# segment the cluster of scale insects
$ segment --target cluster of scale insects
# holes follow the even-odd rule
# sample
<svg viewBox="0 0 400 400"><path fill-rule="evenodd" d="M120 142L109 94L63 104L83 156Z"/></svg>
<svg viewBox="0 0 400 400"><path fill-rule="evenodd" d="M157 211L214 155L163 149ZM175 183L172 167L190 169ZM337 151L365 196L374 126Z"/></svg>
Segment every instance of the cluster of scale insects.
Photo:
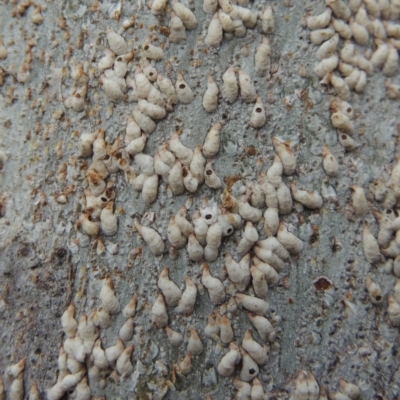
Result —
<svg viewBox="0 0 400 400"><path fill-rule="evenodd" d="M269 304L265 299L270 287L276 285L288 260L302 252L303 242L291 232L280 217L291 213L294 201L311 210L320 210L324 200L319 193L299 189L292 180L288 186L282 178L296 173L297 160L290 143L272 137L276 154L272 166L255 181L241 180L225 187L220 197L220 206L214 200L204 200L200 208L189 215L190 206L183 206L169 222L167 232L169 258L176 259L179 249L186 248L190 260L201 264L201 283L185 276L185 291L169 278L169 268L165 267L159 275L158 286L159 292L149 312L154 329L164 329L171 347L184 344L184 335L168 326L170 312L189 316L193 313L198 293L207 289L211 303L219 308L209 315L203 334L223 347L229 347L216 366L219 376L233 376L241 363L239 375L233 379L237 399L268 399L257 375L268 359L269 344L276 340L276 331L268 318ZM196 192L202 183L215 190L223 188L223 181L212 168L212 159L219 153L223 123L219 121L211 127L203 143L192 150L182 143L186 131L176 130L154 155L144 153L147 137L157 129L157 121L166 117L179 104L190 104L196 96L180 72L175 83L157 71L156 64L164 58L163 47L154 45L151 37L145 40L140 49L142 60L135 66L135 52L130 49L121 33L135 25L135 17L123 22L120 32L108 29L106 33L109 47L98 64L98 81L107 99L115 104L128 100L138 102L128 121L124 141L118 137L112 145L106 142L104 129L82 134L79 139L79 157L93 157L86 173L87 185L80 203L82 210L75 228L97 240L97 253L102 254L105 250L100 234L113 237L118 231L118 217L114 211L116 196L113 179L107 179L110 174L122 171L128 183L141 194L145 204L156 202L159 188L164 186L169 197ZM381 67L386 76L393 76L397 70L400 27L392 22L381 22L380 17L389 20L399 19L400 4L387 0L349 1L349 5L339 0L327 0L328 10L318 16L307 18L307 27L312 30L311 43L322 44L316 55L320 61L315 70L323 84L332 86L337 95L331 102L332 122L338 133L339 141L348 152L359 147L352 137L354 112L349 102L351 91L363 92L368 76ZM103 349L99 331L110 326L112 317L122 310L110 276L104 280L99 297L102 304L88 315L82 314L78 322L75 318L75 307L72 303L63 314L61 322L66 337L58 359L59 376L55 385L47 390L47 399L59 399L72 390L74 399L91 399L90 382L97 381L103 389L109 376L116 382L129 378L136 371L132 363L134 328L138 297L133 297L122 312L127 321L121 326L116 344ZM388 180L385 176L371 185L370 190L382 210L372 210L380 225L377 240L365 221L363 237L365 259L372 265L386 260L395 275L400 277L400 223L394 211L399 197L400 165L396 165ZM260 16L263 34L274 32L273 10L269 6L259 14L249 11L247 1L238 2L204 0L203 11L213 15L204 41L207 46L218 48L223 41L246 36L246 29L254 29ZM207 89L203 97L203 107L210 114L218 108L219 92L227 103L234 103L240 94L243 102L255 104L248 125L260 129L266 122L265 107L249 75L230 66L222 76L223 86L219 88L210 74L207 78ZM159 399L175 387L175 381L192 373L192 359L205 350L197 329L190 328L184 357L168 368L160 359L155 361ZM357 399L361 395L358 386L340 379L338 392L327 394L310 372L300 371L293 383L292 399ZM186 31L197 27L195 14L180 2L171 0L169 41L178 44L186 39ZM74 87L63 103L78 114L85 111L91 71L79 64L71 69ZM135 229L155 256L163 256L167 251L165 241L157 230L136 219ZM6 369L9 399L15 400L24 398L23 376L26 363L24 359ZM221 243L239 229L243 230L235 254L224 253L224 268L218 278L208 264L218 260ZM271 46L265 35L254 56L254 70L260 77L270 73ZM364 218L370 214L370 205L361 187L353 185L352 209L355 217ZM260 339L254 340L252 329L247 329L240 344L231 322L240 312L243 308ZM395 327L400 325L400 282L388 299L388 318ZM326 144L323 153L323 168L328 176L337 176L340 166ZM366 287L372 303L379 306L385 298L378 284L367 275ZM376 50L371 54L362 54L356 51L351 39L363 47L370 43L370 35L375 37ZM166 14L167 1L154 0L149 6L155 16ZM75 188L71 187L54 196L57 202L64 205ZM387 96L392 99L400 97L398 85L387 82ZM18 81L24 83L29 75L29 57L20 69ZM130 252L130 258L139 259L146 250L139 246ZM31 22L42 23L41 7L36 7ZM29 393L29 399L40 399L37 385L33 384ZM343 299L347 312L357 312L350 298ZM15 13L22 15L31 3L17 5ZM0 42L0 59L7 59L7 48ZM221 278L228 278L233 284L227 289ZM0 384L0 398L4 398L4 385ZM339 54L340 37L346 40ZM65 165L57 173L66 176ZM112 245L109 251L114 254L119 250ZM267 238L259 241L261 229ZM335 75L336 67L345 78Z"/></svg>

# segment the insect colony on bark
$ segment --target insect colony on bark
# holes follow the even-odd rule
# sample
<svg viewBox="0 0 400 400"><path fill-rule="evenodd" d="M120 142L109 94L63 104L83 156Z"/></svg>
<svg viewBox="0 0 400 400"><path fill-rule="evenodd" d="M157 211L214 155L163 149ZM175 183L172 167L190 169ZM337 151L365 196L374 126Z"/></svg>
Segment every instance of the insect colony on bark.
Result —
<svg viewBox="0 0 400 400"><path fill-rule="evenodd" d="M187 207L183 206L169 221L167 236L170 245L169 254L172 259L186 246L190 260L201 264L201 284L186 276L184 292L170 279L168 266L160 273L157 285L160 291L148 313L155 328L164 328L171 346L186 345L185 357L170 367L156 360L161 398L169 389L174 390L177 377L190 375L192 359L203 352L202 333L216 342L221 352L224 343L230 347L215 366L220 376L232 376L241 361L240 377L233 380L238 398L265 399L261 381L256 377L268 358L269 344L276 340L276 331L268 318L269 304L265 301L269 288L277 284L288 260L302 251L304 243L290 231L280 216L291 213L294 201L311 210L318 210L324 205L320 193L300 189L294 182L286 184L282 177L294 175L298 161L289 142L271 138L276 153L272 166L255 181L243 180L233 187L224 187L220 207L214 200L207 200L189 217ZM117 199L113 180L107 178L112 174L122 170L127 181L149 205L156 201L161 180L166 183L168 197L197 192L203 182L211 189L220 189L224 184L212 167L212 160L219 152L225 123L219 122L212 125L203 142L192 149L184 145L185 129L175 131L153 156L143 153L147 140L157 128L157 122L173 112L178 103L190 104L196 95L179 72L175 84L157 71L156 63L164 59L163 47L154 45L150 36L141 46L142 60L135 66L136 56L120 33L108 28L106 34L109 47L98 63L99 82L106 97L114 104L127 100L137 102L128 122L124 141L117 137L112 145L105 140L106 132L101 129L81 135L79 145L80 157L93 157L86 173L87 185L81 202L82 212L75 226L86 234L96 238L98 255L104 253L104 245L99 235L114 236L118 230L118 215L114 208ZM331 101L332 123L338 129L339 141L348 152L359 146L352 138L354 113L348 101L352 90L363 92L367 77L378 67L389 77L397 71L398 27L393 22L382 23L374 12L374 1L365 2L366 10L375 18L371 21L361 3L356 11L339 0L327 1L337 19L332 19L330 8L321 15L307 18L311 41L321 45L317 53L320 62L314 71L327 84L331 84L339 97ZM103 350L99 332L111 325L111 316L120 313L120 305L111 280L108 276L104 281L100 294L101 305L88 315L82 314L78 323L74 318L75 308L73 302L64 313L61 321L66 336L58 361L59 375L56 383L47 393L49 399L58 399L71 390L80 399L90 398L89 382L97 381L103 389L105 385L108 372L115 381L123 380L134 373L131 357L135 349L130 342L134 334L137 297L133 298L122 311L126 320L119 330L117 343ZM374 191L375 200L383 203L386 213L374 212L380 226L377 240L364 225L363 237L365 258L372 264L379 262L382 255L393 259L393 273L400 278L400 248L397 240L398 222L392 209L397 203L398 171L395 166L389 181L378 183L383 189ZM227 103L233 103L240 96L245 103L255 103L248 124L254 128L261 128L266 122L265 106L250 76L243 70L229 67L222 77L223 86L219 89L211 74L207 78L207 88L203 97L203 108L211 113L217 109L219 92ZM245 1L234 4L224 0L218 2L205 0L203 10L213 15L204 42L211 47L219 47L223 39L241 38L256 25L258 16L249 10ZM205 288L213 304L222 306L209 316L203 332L189 327L189 340L168 325L172 306L176 313L188 316L194 312L197 293ZM77 113L85 110L90 72L80 63L70 69L74 87L63 103ZM172 0L170 41L178 43L186 39L186 30L196 29L197 19L191 10L176 0ZM147 245L129 253L134 259L149 249L156 257L165 254L166 247L162 236L154 229L136 219L135 228ZM311 372L301 371L294 381L292 398L325 398ZM225 265L219 277L207 265L218 259L222 242L240 228L242 235L237 247L237 255L224 254ZM260 77L270 72L271 45L264 35L254 55L254 69ZM24 359L10 367L7 374L13 379L9 389L10 399L23 398ZM247 329L239 347L232 321L242 307L263 344L253 338L251 329ZM369 212L369 206L362 187L352 185L352 204L355 217L365 217ZM400 325L400 297L397 283L393 296L388 296L388 318L394 326ZM358 386L340 380L338 394L330 393L330 398L359 398ZM326 144L323 153L323 167L328 176L337 176L339 166ZM372 304L381 304L384 298L379 286L367 275L365 283ZM369 35L375 36L377 48L369 59L357 53L350 39L363 46L369 43ZM262 32L268 35L275 29L270 5L260 15ZM150 11L155 15L164 14L167 3L161 0L153 0ZM399 91L395 84L387 83L388 98L397 98ZM30 398L39 398L36 384L31 387ZM34 24L40 24L40 9L31 17ZM0 59L7 58L7 49L0 43ZM346 40L341 52L337 53L340 37ZM386 11L389 17L399 6L391 6ZM259 241L260 226L267 238ZM228 289L224 283L226 276L233 284ZM131 157L140 170L138 174L131 164ZM334 74L336 67L345 78ZM125 28L134 26L134 18Z"/></svg>

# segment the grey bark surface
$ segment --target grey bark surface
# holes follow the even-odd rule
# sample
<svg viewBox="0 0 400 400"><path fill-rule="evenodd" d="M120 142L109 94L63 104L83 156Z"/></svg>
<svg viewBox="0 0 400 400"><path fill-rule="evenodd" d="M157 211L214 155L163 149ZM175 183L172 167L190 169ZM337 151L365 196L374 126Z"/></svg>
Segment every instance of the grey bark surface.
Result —
<svg viewBox="0 0 400 400"><path fill-rule="evenodd" d="M261 368L259 378L270 398L289 398L290 383L301 369L312 372L319 384L335 393L340 377L359 385L364 399L395 398L400 395L398 345L398 329L389 324L386 305L373 306L364 285L368 273L387 296L397 280L384 262L372 267L364 258L362 243L363 220L349 216L350 184L360 185L367 192L370 183L384 171L392 169L398 148L398 103L385 98L384 75L376 73L370 78L363 94L352 94L351 103L356 113L356 137L362 146L348 154L340 145L330 119L329 96L314 73L316 47L308 42L308 30L301 25L306 13L317 14L325 9L324 1L268 1L274 8L275 32L269 36L276 73L263 78L254 73L254 51L263 38L259 24L242 38L223 41L219 49L209 49L203 42L211 16L203 13L201 1L190 3L198 21L196 29L187 32L187 41L182 44L170 44L156 27L168 24L168 17L153 17L145 4L139 11L137 2L123 2L120 22L109 17L111 3L101 2L98 11L91 11L92 3L87 1L47 2L42 25L34 25L30 19L33 7L28 8L23 17L11 17L15 1L0 2L0 35L9 53L0 65L7 72L0 90L0 149L8 156L0 173L2 212L0 220L0 293L7 305L0 317L0 370L7 391L6 367L27 357L24 379L26 397L32 383L36 382L44 400L46 390L57 382L57 355L65 338L59 318L71 302L75 303L77 321L82 313L88 314L98 306L102 279L111 276L122 309L134 295L140 296L134 326L133 375L117 383L108 375L104 390L95 382L90 382L91 396L109 399L147 398L160 383L155 370L155 360L161 360L169 369L185 355L188 328L195 327L204 345L204 353L192 359L192 373L187 377L178 377L175 391L167 391L166 399L203 399L208 392L213 399L231 399L235 393L231 377L225 378L218 375L216 368L227 347L203 336L208 315L218 308L211 304L207 291L198 294L194 313L187 317L177 315L169 307L169 326L185 335L185 342L177 348L170 346L164 330L152 328L150 310L158 294L157 279L164 266L169 266L171 279L184 289L184 276L188 276L198 285L201 281L201 264L189 261L186 249L180 250L178 259L172 260L168 254L156 258L134 230L134 221L153 211L157 218L151 226L160 233L168 247L167 230L169 218L191 199L190 215L200 207L203 197L220 202L221 190L211 190L203 184L195 194L168 197L165 182L160 182L157 201L147 206L120 172L110 175L115 183L115 204L119 209L117 236L103 238L106 245L119 244L118 254L97 255L95 241L77 230L76 226L81 210L80 202L85 186L85 160L78 157L79 134L105 129L107 143L124 136L127 120L136 104L129 101L112 104L99 86L97 64L107 46L105 31L109 25L117 32L124 19L136 15L135 27L123 32L129 47L135 50L135 65L140 58L140 46L151 32L165 45L163 60L155 65L158 71L175 81L177 72L184 71L184 78L195 93L195 100L189 105L178 104L149 137L143 153L153 155L158 147L170 138L175 129L184 128L180 140L191 149L203 143L210 126L223 120L221 147L212 167L221 178L238 175L243 179L256 180L260 157L264 173L271 164L275 153L271 140L274 136L290 141L297 157L297 172L285 182L293 180L303 189L336 192L337 201L325 200L321 210L310 211L298 204L284 220L305 243L300 256L291 257L278 285L269 289L270 318L277 332L277 338L271 345L268 364ZM217 110L210 114L203 109L202 99L210 73L221 89L223 74L230 65L245 70L251 77L267 108L267 124L259 130L247 126L253 105L240 100L228 105L220 96ZM73 85L69 67L83 62L90 77L85 112L77 113L63 105ZM223 241L217 261L210 263L211 274L219 277L224 264L223 254L228 251L237 259L236 246L242 234L239 230ZM326 142L340 163L340 175L325 182L321 153ZM103 348L113 345L126 318L120 313L112 317L110 328L100 330ZM16 76L25 56L26 41L31 37L35 39L30 75L27 82L19 83ZM241 343L245 330L253 327L242 309L237 316L231 316L236 342ZM330 306L312 283L322 275L332 280L335 290ZM54 196L72 184L76 185L66 204L57 204ZM342 298L350 292L358 313L346 316ZM139 245L144 249L140 263L128 258L129 251ZM64 15L71 38L66 41L56 22ZM66 179L60 183L58 169L63 162L69 164ZM379 227L371 212L366 218L375 237ZM256 0L249 7L254 11L265 7L264 2ZM228 293L236 292L227 278L224 282ZM83 29L85 33L82 49L76 47ZM305 66L307 74L304 78L298 73L301 65ZM58 80L56 69L62 69L62 79ZM41 192L47 197L44 205L40 200ZM166 68L167 60L172 64L172 71ZM31 90L30 100L26 96L27 88ZM260 238L265 238L261 225Z"/></svg>

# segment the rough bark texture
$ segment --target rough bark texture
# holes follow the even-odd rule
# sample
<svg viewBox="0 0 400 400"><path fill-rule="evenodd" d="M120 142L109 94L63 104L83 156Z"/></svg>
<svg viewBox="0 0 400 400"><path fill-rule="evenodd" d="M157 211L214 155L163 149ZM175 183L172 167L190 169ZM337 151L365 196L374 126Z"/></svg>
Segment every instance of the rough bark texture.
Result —
<svg viewBox="0 0 400 400"><path fill-rule="evenodd" d="M98 398L159 398L174 365L185 356L189 328L195 327L205 347L202 353L192 359L192 374L175 380L175 391L169 390L165 399L203 399L208 392L213 399L231 399L234 395L233 379L219 376L216 369L228 346L203 336L208 314L223 307L212 306L206 289L198 293L194 314L184 318L169 308L169 327L184 334L185 340L178 348L170 346L164 330L151 327L151 308L158 294L157 279L164 266L170 267L170 278L183 289L185 275L201 287L201 265L189 260L184 248L175 260L168 255L167 229L169 218L191 199L188 220L205 197L219 202L222 189L214 190L202 185L196 193L170 197L165 181L160 183L156 202L146 206L138 192L134 191L121 171L109 176L115 184L118 231L114 237L103 237L107 250L102 256L96 253L97 240L81 233L76 225L81 213L80 199L87 184L85 173L91 159L78 158L79 135L103 128L107 143L124 138L127 120L136 104L128 100L114 104L108 100L100 86L97 65L107 45L105 30L109 25L117 32L125 19L135 14L135 25L123 33L129 48L135 50L134 66L139 63L141 45L150 33L159 38L155 44L165 44L163 61L154 64L158 71L175 81L179 70L196 95L192 104L178 104L148 138L144 152L152 156L162 143L169 140L175 129L184 128L180 140L191 149L202 143L211 126L222 120L221 147L213 162L213 169L222 179L238 175L244 180L256 180L259 171L267 172L275 154L271 139L275 136L290 141L298 160L296 173L284 181L294 180L300 188L322 192L325 201L321 210L311 211L296 203L292 213L281 217L305 243L300 256L292 256L280 276L280 283L268 290L269 318L277 332L276 340L270 345L269 360L258 375L269 398L289 398L291 380L302 370L312 372L321 387L336 393L340 377L359 385L364 399L394 398L400 395L398 348L398 331L388 320L386 300L378 307L371 303L364 285L368 273L380 286L384 296L391 293L396 280L386 261L372 266L364 259L362 238L363 218L354 217L349 206L352 184L363 187L371 206L366 218L376 238L379 229L371 209L384 210L367 189L372 181L393 168L398 138L398 103L385 97L384 77L380 71L369 77L366 90L349 101L356 113L354 137L362 146L348 153L339 144L329 113L329 94L314 73L316 47L309 43L303 17L309 12L316 14L325 10L325 1L270 1L274 8L275 32L268 35L272 48L272 73L260 78L254 71L254 54L262 39L260 22L242 38L224 39L219 49L211 49L203 43L211 16L203 13L201 0L191 3L199 25L188 32L186 42L172 45L162 33L169 22L167 13L157 19L144 4L123 2L120 21L109 18L116 5L74 1L43 3L43 23L36 25L30 20L35 6L14 17L17 1L0 1L1 38L9 54L0 63L5 78L0 90L0 148L7 156L0 174L2 205L0 223L1 247L0 270L0 293L6 303L0 317L0 369L7 392L12 380L6 377L5 368L27 357L24 376L25 394L35 381L44 399L46 390L55 384L58 376L57 357L65 338L59 319L72 301L76 307L75 319L84 313L89 314L100 305L99 294L105 277L111 275L121 310L135 294L139 299L134 328L132 363L136 372L117 383L111 369L105 373L103 381L90 380L91 395ZM253 105L240 100L228 105L220 95L217 111L207 114L201 103L210 73L221 91L223 74L230 65L248 72L267 109L267 122L260 130L248 126ZM83 112L76 112L63 105L74 84L70 69L82 62L90 82ZM134 230L135 217L146 225L146 215L155 212L155 223L148 224L159 232L167 245L165 255L156 258ZM230 252L237 261L236 246L242 235L240 230L223 240L217 261L209 264L213 276L223 276L224 252ZM103 349L114 344L125 319L121 313L112 316L110 328L100 330ZM339 176L326 179L321 154L326 143L339 162ZM243 309L231 318L236 342L240 345L245 331L252 326ZM18 71L28 55L27 44L32 37L34 42L28 80L18 79ZM323 275L333 283L334 291L329 300L314 280ZM155 368L156 359L168 366L169 374L161 379ZM65 204L58 204L55 196L75 184ZM141 260L128 258L131 248L143 247ZM353 314L341 299L350 292L355 308ZM266 6L257 0L249 6L254 13ZM224 282L230 296L236 291L227 276ZM62 31L57 24L62 15L68 26ZM118 254L110 254L112 244L119 244ZM67 174L59 172L62 164L67 163ZM266 237L259 223L260 238ZM71 390L70 398L80 398ZM299 74L302 65L307 73Z"/></svg>

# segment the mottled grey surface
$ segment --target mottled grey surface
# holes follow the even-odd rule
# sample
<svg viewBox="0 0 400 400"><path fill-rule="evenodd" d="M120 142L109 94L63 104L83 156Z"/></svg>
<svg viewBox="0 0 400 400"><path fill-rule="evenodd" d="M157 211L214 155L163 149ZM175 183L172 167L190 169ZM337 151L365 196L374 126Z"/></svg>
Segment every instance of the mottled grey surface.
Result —
<svg viewBox="0 0 400 400"><path fill-rule="evenodd" d="M153 155L156 148L170 137L175 127L183 127L182 142L193 149L197 143L202 144L209 127L221 119L223 123L221 148L214 162L214 170L221 177L238 174L247 179L255 179L257 158L262 156L264 173L272 162L274 153L271 136L291 140L298 158L297 174L284 180L293 180L302 188L322 191L325 174L321 165L322 146L326 142L340 163L339 177L328 179L337 194L337 203L326 201L320 211L312 212L299 205L284 219L305 243L303 253L291 259L282 275L285 279L268 293L272 320L278 333L276 341L271 347L269 363L261 369L260 378L266 391L276 393L289 389L287 385L300 369L311 371L319 383L329 390L336 391L339 377L360 385L364 399L394 398L400 395L398 367L398 330L389 325L386 305L372 306L365 289L365 276L369 273L387 295L392 291L396 278L382 266L372 267L365 260L362 249L362 221L346 219L346 207L351 197L350 184L361 185L367 193L369 183L392 163L397 147L399 105L385 98L384 77L379 72L370 78L363 95L353 94L350 102L356 111L355 125L361 147L349 154L337 142L336 133L330 121L329 98L313 72L316 48L307 42L308 31L300 25L306 12L319 13L325 8L324 1L295 1L287 8L281 1L267 2L274 5L276 33L269 35L272 49L272 63L279 67L273 77L261 78L254 74L254 51L261 41L261 26L248 31L246 37L223 42L219 50L209 50L202 42L211 16L204 14L200 0L192 3L198 22L197 29L187 32L186 44L169 44L165 36L156 34L164 45L165 59L156 64L157 71L167 75L163 61L169 60L174 68L169 76L174 82L177 71L184 71L184 77L195 93L195 100L189 105L180 104L159 123L147 142L144 152ZM135 293L140 297L135 326L133 362L140 373L116 385L110 379L103 392L96 383L91 384L92 396L146 399L147 383L155 379L154 361L162 360L169 368L185 354L185 344L178 349L171 348L164 331L151 328L150 309L156 297L158 273L166 266L170 266L170 278L183 287L183 278L186 274L199 284L201 275L200 265L189 261L185 250L181 250L177 261L167 255L156 259L133 231L133 219L153 210L156 214L155 228L166 239L168 221L188 199L187 195L168 198L165 183L160 184L157 201L148 207L126 181L122 173L114 174L117 206L124 210L118 218L118 234L104 241L119 244L119 254L98 256L94 244L75 230L84 186L84 160L78 158L78 133L91 132L100 127L106 130L106 140L111 143L119 136L124 137L127 119L134 107L133 103L125 102L114 105L111 117L107 118L109 103L98 84L97 64L106 45L105 30L109 25L117 31L126 17L136 14L135 28L123 33L129 46L137 50L149 33L148 26L168 23L166 18L157 20L144 5L138 12L137 2L123 2L121 22L108 18L107 9L112 3L103 3L97 12L91 11L90 1L47 2L43 25L35 26L30 20L31 6L23 17L11 18L12 2L4 1L0 4L1 37L8 50L8 57L0 65L8 73L0 90L0 147L9 157L0 174L1 191L6 211L0 222L0 293L8 306L0 318L0 374L9 366L26 356L25 383L26 391L35 380L41 392L56 383L58 350L64 339L59 318L72 300L76 305L76 317L97 307L102 277L110 273L122 308ZM178 378L175 392L168 391L167 399L202 399L207 392L215 399L231 399L233 394L232 378L214 377L213 371L225 350L219 351L215 342L205 337L203 331L213 307L206 292L198 295L195 311L190 317L180 317L169 310L170 326L184 334L189 327L196 327L204 344L204 352L193 360L193 373L186 378ZM217 111L209 115L201 106L207 74L211 74L221 89L223 72L231 65L243 69L253 77L257 90L267 105L268 122L259 132L247 125L253 106L239 99L231 106L221 99ZM69 66L84 62L88 72L92 68L85 113L76 113L62 104L73 84ZM16 76L25 54L26 40L35 37L30 78L25 84L17 82ZM314 288L312 281L322 275L330 278L335 288L334 303L329 307ZM104 348L113 345L125 318L120 314L113 317L111 326L100 333ZM218 275L223 265L222 253L229 251L236 257L235 246L241 233L224 239L219 259L209 265L213 274ZM202 197L219 201L220 191L210 190L203 185L193 197L189 216L200 206ZM236 339L240 344L244 331L251 325L243 311L232 321ZM342 298L349 291L359 313L345 318ZM72 184L77 186L65 205L57 204L52 196ZM129 251L140 244L144 247L142 261L135 264L127 259ZM56 23L60 14L65 16L71 38L67 42ZM53 68L63 68L63 80L59 86L49 86ZM63 162L69 163L66 182L59 182L57 170ZM82 29L87 31L82 49L75 49ZM367 218L376 237L377 226L371 212ZM244 151L247 146L254 146L258 153L253 157ZM304 79L298 72L302 63L308 72ZM257 0L250 5L253 11L265 3ZM39 194L46 193L46 204L41 204ZM57 158L56 147L61 143L62 153ZM25 94L29 87L32 94L28 101ZM64 56L71 45L72 57ZM73 243L78 237L80 245L78 250ZM89 112L99 105L99 114Z"/></svg>

